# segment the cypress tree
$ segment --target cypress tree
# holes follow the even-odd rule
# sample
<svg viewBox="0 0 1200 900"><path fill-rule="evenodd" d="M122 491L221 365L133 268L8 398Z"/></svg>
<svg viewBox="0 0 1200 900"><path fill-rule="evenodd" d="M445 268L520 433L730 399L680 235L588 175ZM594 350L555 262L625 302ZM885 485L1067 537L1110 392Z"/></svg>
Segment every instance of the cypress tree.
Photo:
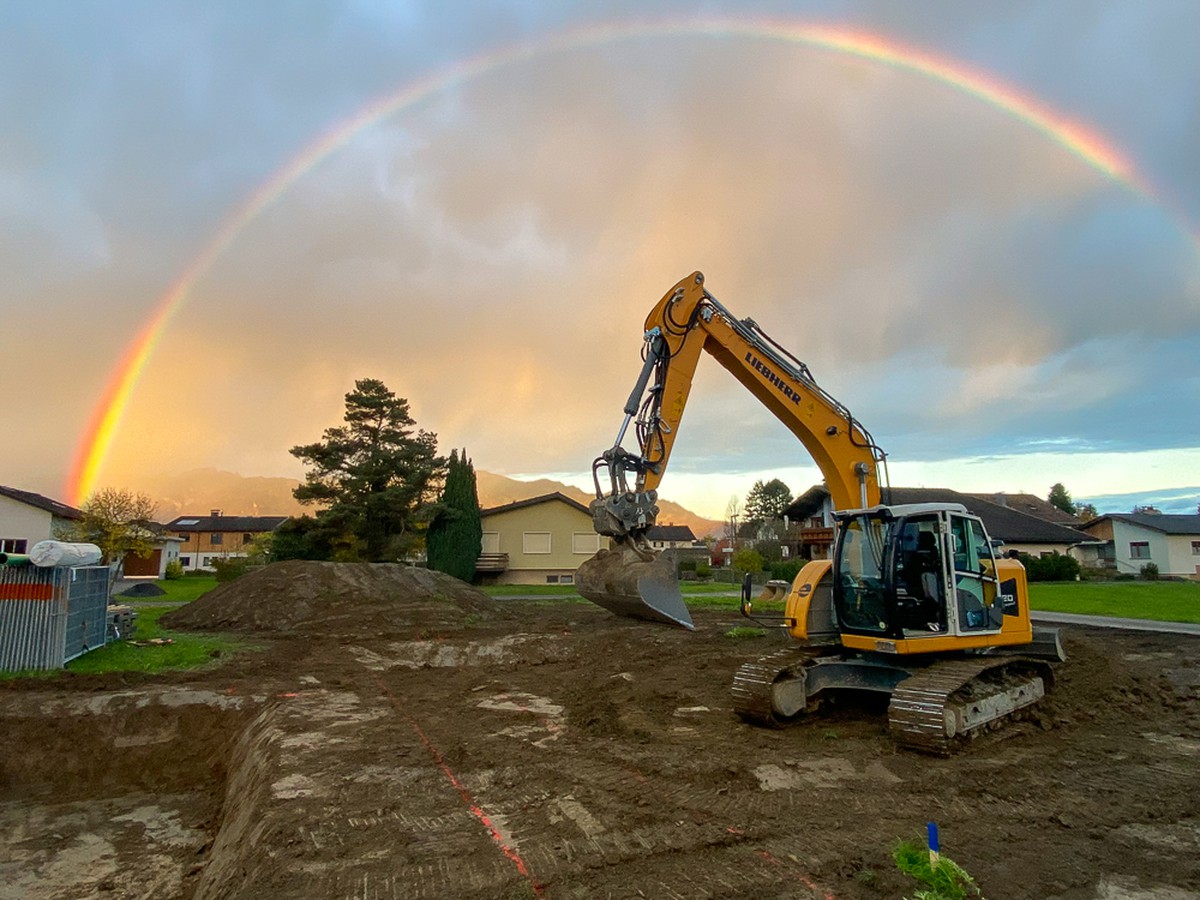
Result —
<svg viewBox="0 0 1200 900"><path fill-rule="evenodd" d="M482 528L475 473L464 447L461 457L456 450L452 450L439 510L429 526L426 538L427 559L429 567L469 582L474 578L476 564L481 551L482 539Z"/></svg>

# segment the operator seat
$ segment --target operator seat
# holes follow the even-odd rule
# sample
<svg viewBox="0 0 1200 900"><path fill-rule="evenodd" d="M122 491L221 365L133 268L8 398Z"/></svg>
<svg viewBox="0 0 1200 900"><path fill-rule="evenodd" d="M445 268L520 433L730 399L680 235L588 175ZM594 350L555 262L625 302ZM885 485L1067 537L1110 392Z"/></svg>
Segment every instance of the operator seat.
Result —
<svg viewBox="0 0 1200 900"><path fill-rule="evenodd" d="M941 568L937 545L937 535L931 531L921 531L918 535L918 547L913 555L917 586L918 610L924 625L932 631L940 631L944 627L942 601L938 585Z"/></svg>

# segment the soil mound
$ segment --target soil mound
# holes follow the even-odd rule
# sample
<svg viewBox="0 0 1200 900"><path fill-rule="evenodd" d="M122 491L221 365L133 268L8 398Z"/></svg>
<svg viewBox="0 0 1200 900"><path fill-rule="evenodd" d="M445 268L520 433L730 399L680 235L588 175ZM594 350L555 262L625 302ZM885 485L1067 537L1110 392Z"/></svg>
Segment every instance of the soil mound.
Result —
<svg viewBox="0 0 1200 900"><path fill-rule="evenodd" d="M155 584L150 582L140 582L120 592L117 596L126 597L150 597L163 596L167 593L162 588Z"/></svg>
<svg viewBox="0 0 1200 900"><path fill-rule="evenodd" d="M162 617L163 624L183 630L222 629L264 632L339 635L387 634L425 628L455 628L506 615L488 595L453 577L434 571L395 564L288 561L275 563L216 588L189 604Z"/></svg>

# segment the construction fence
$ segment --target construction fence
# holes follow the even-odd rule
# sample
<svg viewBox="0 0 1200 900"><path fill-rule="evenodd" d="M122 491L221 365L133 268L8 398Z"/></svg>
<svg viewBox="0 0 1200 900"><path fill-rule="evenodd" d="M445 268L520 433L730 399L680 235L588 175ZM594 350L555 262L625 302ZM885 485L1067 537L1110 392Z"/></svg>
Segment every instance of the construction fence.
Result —
<svg viewBox="0 0 1200 900"><path fill-rule="evenodd" d="M61 668L67 662L91 650L104 646L107 640L107 613L110 569L106 566L90 566L41 568L32 565L0 566L0 671Z"/></svg>

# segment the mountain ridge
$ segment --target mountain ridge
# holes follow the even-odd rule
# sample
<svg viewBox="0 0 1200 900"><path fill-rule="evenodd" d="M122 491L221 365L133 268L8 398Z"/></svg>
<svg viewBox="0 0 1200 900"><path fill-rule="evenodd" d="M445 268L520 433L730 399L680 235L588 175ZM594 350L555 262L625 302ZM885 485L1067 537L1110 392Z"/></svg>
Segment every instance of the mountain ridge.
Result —
<svg viewBox="0 0 1200 900"><path fill-rule="evenodd" d="M168 521L184 514L206 515L216 509L227 515L299 515L313 512L313 508L299 504L291 494L299 480L278 476L246 476L213 468L199 468L176 474L145 478L136 490L151 497L157 504L157 518ZM481 470L476 470L480 506L485 509L550 493L558 492L586 505L593 499L591 492L547 478L524 481ZM659 524L687 525L698 538L719 533L723 523L702 517L669 500L660 500Z"/></svg>

